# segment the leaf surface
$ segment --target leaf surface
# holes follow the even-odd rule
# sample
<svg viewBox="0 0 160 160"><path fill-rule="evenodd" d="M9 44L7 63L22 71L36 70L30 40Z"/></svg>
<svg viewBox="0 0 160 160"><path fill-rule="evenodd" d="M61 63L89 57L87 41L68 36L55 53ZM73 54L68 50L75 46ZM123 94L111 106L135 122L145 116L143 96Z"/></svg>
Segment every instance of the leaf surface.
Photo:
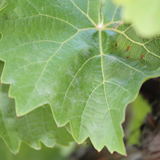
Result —
<svg viewBox="0 0 160 160"><path fill-rule="evenodd" d="M8 95L9 85L5 84L0 84L0 98L1 102L0 109L0 134L7 144L7 145L13 153L17 153L19 150L20 145L22 141L23 141L29 145L33 148L38 149L42 148L41 147L40 141L44 143L45 145L49 147L53 147L55 143L56 143L67 146L69 145L69 143L73 141L72 137L64 127L60 128L57 128L57 126L53 118L49 105L45 105L21 117L16 117L15 108L15 103L13 99L9 98L8 99ZM2 71L3 64L4 63L0 62L0 70Z"/></svg>
<svg viewBox="0 0 160 160"><path fill-rule="evenodd" d="M95 148L100 151L106 145L111 153L115 151L125 155L125 150L123 142L123 132L120 124L124 119L124 112L125 108L137 95L140 87L144 80L148 78L160 75L159 65L160 61L159 45L160 41L158 37L154 39L143 39L137 36L133 28L126 24L122 24L120 17L120 8L113 5L111 1L102 1L96 0L92 1L82 0L45 1L27 0L15 1L13 2L8 0L8 6L0 14L0 30L3 34L3 38L0 44L0 59L5 61L5 68L3 72L2 82L11 84L10 96L15 98L17 115L21 116L45 104L50 104L52 112L58 126L63 126L69 122L74 139L80 144L89 136ZM5 12L8 19L1 18Z"/></svg>
<svg viewBox="0 0 160 160"><path fill-rule="evenodd" d="M0 12L2 10L7 6L7 2L4 0L0 0Z"/></svg>

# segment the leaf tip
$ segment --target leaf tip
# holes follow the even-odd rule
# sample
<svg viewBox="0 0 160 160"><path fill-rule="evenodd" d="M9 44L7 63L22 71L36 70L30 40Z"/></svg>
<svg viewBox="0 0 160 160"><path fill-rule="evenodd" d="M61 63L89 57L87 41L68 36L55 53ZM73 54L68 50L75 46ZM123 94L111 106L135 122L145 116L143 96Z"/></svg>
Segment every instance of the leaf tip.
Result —
<svg viewBox="0 0 160 160"><path fill-rule="evenodd" d="M122 156L127 157L128 157L128 156L125 152L125 155Z"/></svg>

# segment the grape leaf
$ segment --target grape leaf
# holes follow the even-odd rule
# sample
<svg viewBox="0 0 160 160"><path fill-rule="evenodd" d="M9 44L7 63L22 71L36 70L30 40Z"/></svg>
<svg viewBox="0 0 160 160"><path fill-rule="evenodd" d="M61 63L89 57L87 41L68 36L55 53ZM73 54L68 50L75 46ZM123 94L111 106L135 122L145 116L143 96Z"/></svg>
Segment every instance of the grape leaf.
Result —
<svg viewBox="0 0 160 160"><path fill-rule="evenodd" d="M160 6L160 1L141 0L114 0L116 3L122 6L123 6L122 15L122 16L125 21L133 23L135 28L139 34L140 34L146 37L154 36L156 34L160 35L160 20L159 22L160 12L159 10Z"/></svg>
<svg viewBox="0 0 160 160"><path fill-rule="evenodd" d="M15 103L13 99L9 98L8 99L8 95L9 85L5 84L0 84L1 105L0 110L0 134L7 144L7 145L13 153L17 153L19 149L21 141L22 142L23 141L30 145L32 147L36 149L40 149L41 147L40 141L44 143L45 145L49 147L53 147L55 143L57 143L63 145L68 146L71 141L73 141L72 137L64 127L60 128L57 128L57 126L53 118L49 105L45 105L31 112L24 116L20 117L16 117L15 108ZM2 71L3 64L4 63L0 62L0 70Z"/></svg>
<svg viewBox="0 0 160 160"><path fill-rule="evenodd" d="M6 62L2 78L2 82L11 84L9 96L15 98L16 104L16 112L19 117L45 104L49 104L56 122L57 126L64 126L69 122L71 127L71 131L74 138L80 144L89 136L95 148L99 151L106 145L111 153L115 151L125 155L125 150L123 142L123 133L121 125L124 119L124 112L125 108L137 95L141 85L147 78L160 75L160 71L159 66L160 62L159 47L160 42L158 37L153 39L143 39L137 36L135 31L130 25L122 24L119 13L121 9L113 5L112 1L98 0L91 1L83 0L66 0L60 1L56 0L52 1L50 0L44 1L28 0L14 1L8 0L8 5L0 14L0 32L4 34L0 44L0 59ZM3 13L7 15L7 20L2 17Z"/></svg>

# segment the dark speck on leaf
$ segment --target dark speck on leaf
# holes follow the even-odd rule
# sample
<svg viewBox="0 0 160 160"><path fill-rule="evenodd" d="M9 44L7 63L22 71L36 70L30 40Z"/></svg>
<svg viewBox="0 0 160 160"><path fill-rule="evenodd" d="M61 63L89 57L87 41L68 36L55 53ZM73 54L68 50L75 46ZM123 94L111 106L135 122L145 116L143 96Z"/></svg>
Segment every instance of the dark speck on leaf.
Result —
<svg viewBox="0 0 160 160"><path fill-rule="evenodd" d="M117 43L115 43L115 47L114 47L116 51L117 49Z"/></svg>
<svg viewBox="0 0 160 160"><path fill-rule="evenodd" d="M7 14L4 13L2 17L4 20L8 20L8 18Z"/></svg>
<svg viewBox="0 0 160 160"><path fill-rule="evenodd" d="M140 59L139 60L143 59L145 55L141 55Z"/></svg>

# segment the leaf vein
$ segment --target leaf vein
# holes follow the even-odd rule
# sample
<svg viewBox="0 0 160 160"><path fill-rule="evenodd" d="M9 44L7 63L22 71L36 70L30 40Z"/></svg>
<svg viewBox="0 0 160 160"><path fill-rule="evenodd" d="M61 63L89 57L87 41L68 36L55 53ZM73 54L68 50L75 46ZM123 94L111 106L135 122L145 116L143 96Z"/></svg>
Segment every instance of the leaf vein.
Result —
<svg viewBox="0 0 160 160"><path fill-rule="evenodd" d="M89 14L87 14L80 9L73 1L74 0L70 0L77 9L90 20L90 21L97 29L97 26L93 20L87 15Z"/></svg>
<svg viewBox="0 0 160 160"><path fill-rule="evenodd" d="M19 44L18 45L14 47L9 49L9 50L2 52L0 53L3 54L4 54L15 49L15 48L25 45L37 43L46 42L60 43L62 42L53 41L47 40L40 40L38 41L33 41L25 43Z"/></svg>
<svg viewBox="0 0 160 160"><path fill-rule="evenodd" d="M56 19L58 20L66 23L78 30L78 28L72 24L67 21L64 20L59 18L55 17L49 15L43 14L40 13L39 15L51 18Z"/></svg>
<svg viewBox="0 0 160 160"><path fill-rule="evenodd" d="M105 81L106 83L110 83L115 85L119 87L120 88L121 88L125 91L131 94L131 92L118 84L114 82L109 81Z"/></svg>
<svg viewBox="0 0 160 160"><path fill-rule="evenodd" d="M36 6L31 2L28 0L26 1L31 4L36 10L39 14L40 13Z"/></svg>
<svg viewBox="0 0 160 160"><path fill-rule="evenodd" d="M87 106L89 100L92 95L96 89L100 87L100 86L104 84L102 83L100 84L94 88L90 95L89 96L86 102L86 104L84 108L81 116L80 127L79 131L79 135L80 137L80 133L82 128L81 128L83 116L84 116L84 112Z"/></svg>
<svg viewBox="0 0 160 160"><path fill-rule="evenodd" d="M64 103L67 96L67 94L73 82L78 74L82 69L86 63L90 61L92 59L96 57L99 57L99 55L95 55L97 56L94 56L90 58L82 64L81 68L79 68L79 69L74 76L67 89L65 93L65 94L62 104L60 112L60 116L61 115L63 106L64 106Z"/></svg>
<svg viewBox="0 0 160 160"><path fill-rule="evenodd" d="M113 59L114 59L119 62L132 69L143 74L147 76L145 73L127 64L121 61L115 57L107 55L104 55Z"/></svg>
<svg viewBox="0 0 160 160"><path fill-rule="evenodd" d="M145 43L143 43L137 42L128 37L124 32L114 29L112 29L112 30L117 32L123 35L129 40L133 43L140 45L149 53L156 57L160 58L160 56L157 55L150 51L149 50L145 45Z"/></svg>

